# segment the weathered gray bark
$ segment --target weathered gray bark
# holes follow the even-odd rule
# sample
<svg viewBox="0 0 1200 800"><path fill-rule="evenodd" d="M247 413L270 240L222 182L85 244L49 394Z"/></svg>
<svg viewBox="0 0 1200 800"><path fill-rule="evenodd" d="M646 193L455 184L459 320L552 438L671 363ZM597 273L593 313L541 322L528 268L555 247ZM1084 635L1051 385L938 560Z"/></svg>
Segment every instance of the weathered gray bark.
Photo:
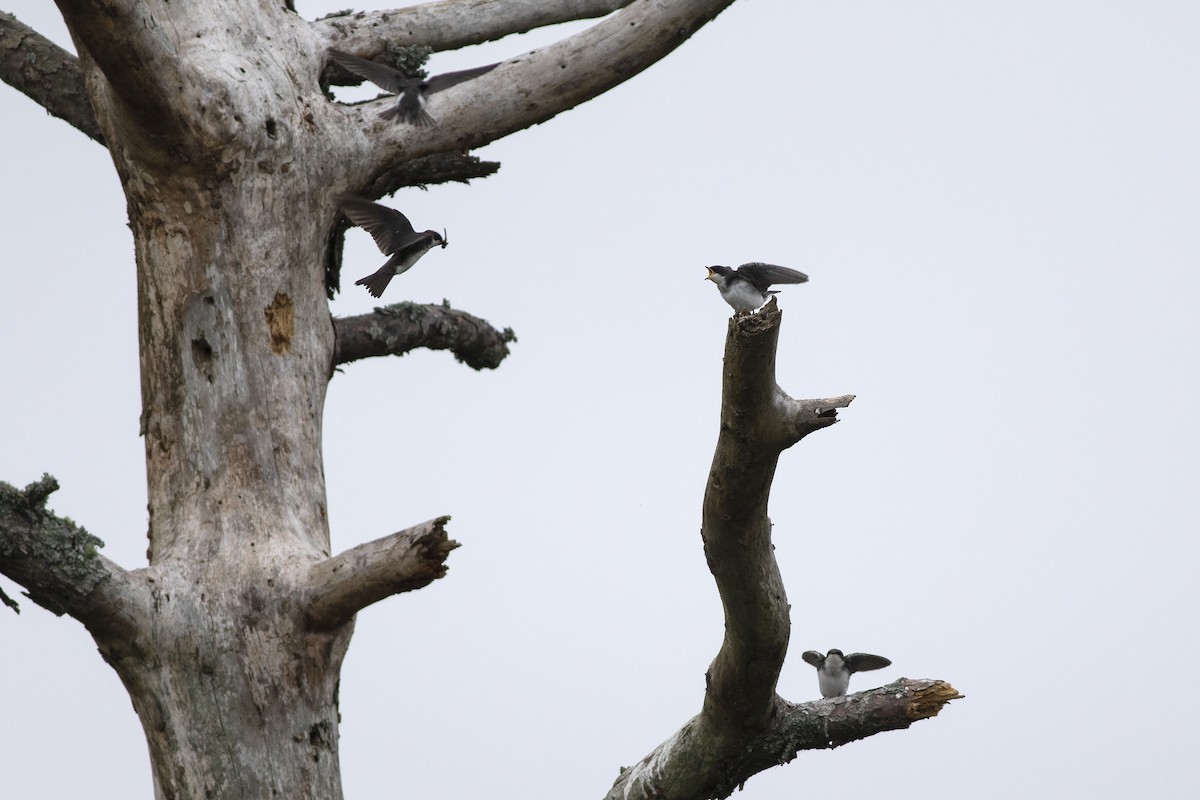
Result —
<svg viewBox="0 0 1200 800"><path fill-rule="evenodd" d="M311 627L321 630L334 630L351 621L356 613L369 605L392 595L421 588L446 574L445 560L451 550L459 547L458 543L448 538L444 527L450 517L442 517L414 527L356 547L337 556L314 564L310 569L309 582L314 588L307 606L308 621Z"/></svg>
<svg viewBox="0 0 1200 800"><path fill-rule="evenodd" d="M331 46L343 49L348 41L368 35L381 44L420 45L437 51L450 50L499 39L512 34L527 32L536 28L576 20L596 18L632 4L632 0L497 0L444 0L383 12L337 12L317 21L315 28Z"/></svg>
<svg viewBox="0 0 1200 800"><path fill-rule="evenodd" d="M622 771L606 798L610 800L700 800L727 797L754 774L792 759L799 750L826 748L881 732L906 727L914 721L934 715L958 693L942 681L901 681L887 687L846 697L794 705L779 697L775 690L790 638L790 610L771 542L772 526L766 510L779 454L808 434L836 423L837 409L849 406L853 395L816 400L794 400L775 383L775 362L781 313L773 299L757 314L736 314L729 322L724 359L720 429L703 503L702 536L706 557L721 597L725 618L725 639L707 674L707 686L700 713L635 766Z"/></svg>
<svg viewBox="0 0 1200 800"><path fill-rule="evenodd" d="M117 640L131 638L137 628L137 620L147 611L143 601L132 587L135 581L131 574L98 553L104 543L70 520L60 519L45 509L47 498L60 487L52 476L46 475L20 490L0 481L0 560L5 574L25 586L30 599L57 615L70 614L100 637ZM9 599L7 603L19 611L17 604Z"/></svg>
<svg viewBox="0 0 1200 800"><path fill-rule="evenodd" d="M0 11L0 78L45 108L47 112L68 122L91 138L103 144L103 136L98 126L87 96L82 73L78 59L18 20L11 14Z"/></svg>
<svg viewBox="0 0 1200 800"><path fill-rule="evenodd" d="M0 12L0 79L27 95L53 115L64 120L100 144L105 143L88 98L80 60L24 24L11 14ZM365 192L376 197L392 193L401 188L449 182L466 182L494 174L500 168L498 163L484 161L464 153L439 153L396 165L379 176Z"/></svg>
<svg viewBox="0 0 1200 800"><path fill-rule="evenodd" d="M427 305L404 302L374 309L374 313L335 320L336 340L334 363L341 364L372 356L401 355L418 348L451 350L458 360L475 369L496 368L509 353L507 344L517 339L510 329L499 331L481 319L444 305Z"/></svg>
<svg viewBox="0 0 1200 800"><path fill-rule="evenodd" d="M437 127L422 130L379 119L384 102L347 106L329 101L321 85L330 42L358 54L372 51L384 31L354 16L310 24L274 0L212 0L202 4L147 0L58 0L77 50L94 119L126 194L136 253L143 415L150 522L149 566L126 572L98 555L95 542L43 508L49 484L0 491L0 571L22 584L32 599L82 620L130 693L149 742L156 798L244 797L341 798L335 689L357 609L390 594L415 588L439 577L451 546L440 521L413 538L403 531L331 559L321 449L322 417L327 381L338 358L326 295L330 243L335 238L337 193L371 194L395 185L415 161L478 146L551 117L620 83L664 56L733 0L642 1L558 45L511 59L487 75L437 95ZM449 44L605 10L602 3L575 3L553 20L528 13L530 2L437 3L438 31L417 27L413 43ZM485 8L510 17L480 28L477 16L449 14ZM71 123L83 128L86 115L75 109Z"/></svg>

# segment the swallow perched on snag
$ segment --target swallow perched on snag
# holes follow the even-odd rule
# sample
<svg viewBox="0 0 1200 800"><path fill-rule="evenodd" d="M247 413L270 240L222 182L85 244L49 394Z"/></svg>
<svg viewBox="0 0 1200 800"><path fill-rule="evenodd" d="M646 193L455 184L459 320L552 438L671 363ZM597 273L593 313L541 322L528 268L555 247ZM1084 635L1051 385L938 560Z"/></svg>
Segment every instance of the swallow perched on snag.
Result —
<svg viewBox="0 0 1200 800"><path fill-rule="evenodd" d="M839 649L832 649L823 655L817 651L805 651L802 655L803 660L815 667L818 673L819 688L823 697L827 698L845 695L847 691L851 673L881 669L890 665L892 661L881 656L863 653L852 653L846 656Z"/></svg>
<svg viewBox="0 0 1200 800"><path fill-rule="evenodd" d="M408 76L393 67L329 48L328 52L331 58L343 68L357 76L366 79L381 88L398 96L396 105L382 112L381 117L385 119L397 118L402 122L421 127L436 124L435 120L426 110L427 96L479 76L495 68L499 63L464 70L444 73L426 79Z"/></svg>
<svg viewBox="0 0 1200 800"><path fill-rule="evenodd" d="M337 198L340 208L350 221L370 233L381 252L391 257L377 272L356 281L354 285L363 285L373 297L380 297L392 278L408 270L427 252L435 246L446 247L448 243L445 235L432 230L417 233L405 215L391 208L360 198L343 195Z"/></svg>
<svg viewBox="0 0 1200 800"><path fill-rule="evenodd" d="M770 297L779 291L768 288L774 284L791 284L807 282L808 276L794 269L757 262L745 263L737 268L722 266L709 266L706 278L716 284L723 299L737 312L753 311L761 307Z"/></svg>

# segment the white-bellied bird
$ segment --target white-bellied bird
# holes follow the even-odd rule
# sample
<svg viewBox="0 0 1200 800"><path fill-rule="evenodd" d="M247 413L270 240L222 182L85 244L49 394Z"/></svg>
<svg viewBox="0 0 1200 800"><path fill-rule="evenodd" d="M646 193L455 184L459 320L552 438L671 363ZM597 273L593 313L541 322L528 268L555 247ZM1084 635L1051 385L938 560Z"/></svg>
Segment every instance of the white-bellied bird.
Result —
<svg viewBox="0 0 1200 800"><path fill-rule="evenodd" d="M377 272L356 281L354 285L364 285L372 296L379 298L393 277L408 270L427 252L435 246L446 247L448 243L444 235L432 230L416 232L407 218L400 212L380 204L356 197L342 195L336 198L342 211L351 223L364 229L371 235L381 252L391 257Z"/></svg>
<svg viewBox="0 0 1200 800"><path fill-rule="evenodd" d="M709 266L706 278L716 284L723 299L737 312L753 311L761 307L776 291L770 290L770 286L776 284L793 284L807 282L808 276L794 269L757 262L745 263L737 268L722 266Z"/></svg>
<svg viewBox="0 0 1200 800"><path fill-rule="evenodd" d="M817 669L820 693L826 698L846 695L851 673L881 669L890 665L892 661L881 656L863 653L853 653L845 655L839 649L831 649L824 655L817 651L805 651L802 655L802 659Z"/></svg>

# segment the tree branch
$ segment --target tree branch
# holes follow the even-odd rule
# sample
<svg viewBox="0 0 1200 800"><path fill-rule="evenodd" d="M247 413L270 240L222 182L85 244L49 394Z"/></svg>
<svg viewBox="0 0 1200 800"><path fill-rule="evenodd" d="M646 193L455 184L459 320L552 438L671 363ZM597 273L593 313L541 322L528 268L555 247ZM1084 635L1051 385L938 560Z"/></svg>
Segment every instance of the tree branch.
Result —
<svg viewBox="0 0 1200 800"><path fill-rule="evenodd" d="M0 11L0 79L24 94L43 107L50 114L66 121L92 139L100 143L105 143L86 93L82 71L78 58L16 19L14 15Z"/></svg>
<svg viewBox="0 0 1200 800"><path fill-rule="evenodd" d="M778 452L791 446L810 433L837 423L836 409L847 407L855 396L850 395L812 400L794 400L781 389L775 381L775 361L781 315L776 300L774 296L758 313L732 316L728 324L721 418L735 420L740 433L749 438L752 447Z"/></svg>
<svg viewBox="0 0 1200 800"><path fill-rule="evenodd" d="M394 165L373 180L369 186L360 194L367 197L378 198L392 194L400 188L454 182L467 183L471 180L488 177L499 171L500 162L485 161L467 153L442 153Z"/></svg>
<svg viewBox="0 0 1200 800"><path fill-rule="evenodd" d="M796 704L777 698L772 722L760 731L741 734L726 750L727 756L705 760L695 757L702 747L700 717L695 718L632 768L624 768L605 800L647 800L727 798L754 775L792 760L801 751L833 748L880 733L908 728L914 722L936 716L949 701L963 697L953 687L943 681L901 679L889 685L851 695ZM703 772L685 774L683 786L672 767L683 762Z"/></svg>
<svg viewBox="0 0 1200 800"><path fill-rule="evenodd" d="M453 309L445 302L441 305L425 305L407 302L376 308L372 314L334 319L335 337L334 366L372 356L401 355L418 348L452 351L458 360L475 369L496 368L509 353L507 343L517 341L511 329L497 330L484 320L462 311Z"/></svg>
<svg viewBox="0 0 1200 800"><path fill-rule="evenodd" d="M433 95L432 112L439 124L431 128L417 128L380 118L380 111L396 101L390 98L358 105L339 106L346 122L338 138L354 156L351 160L359 173L349 177L348 186L365 185L397 163L436 153L469 150L547 120L622 83L665 57L734 0L639 0L587 29L553 45L509 60L484 75ZM350 47L356 55L370 54Z"/></svg>
<svg viewBox="0 0 1200 800"><path fill-rule="evenodd" d="M308 578L311 594L307 615L310 625L317 630L330 630L348 622L356 613L369 605L392 595L421 588L446 574L445 560L458 543L448 538L445 527L450 517L439 518L355 547L336 556L317 563L310 569Z"/></svg>
<svg viewBox="0 0 1200 800"><path fill-rule="evenodd" d="M69 519L56 516L45 507L47 497L60 486L51 475L46 476L21 490L0 481L0 572L25 587L28 598L57 615L67 614L83 623L98 639L131 639L136 629L135 620L145 612L144 598L138 594L130 573L96 552L104 543Z"/></svg>
<svg viewBox="0 0 1200 800"><path fill-rule="evenodd" d="M329 46L350 51L367 58L378 56L390 47L418 45L437 51L452 50L559 23L600 17L631 4L632 0L560 0L551 4L540 0L446 0L394 10L369 12L340 12L314 22L315 31Z"/></svg>
<svg viewBox="0 0 1200 800"><path fill-rule="evenodd" d="M140 130L151 138L181 139L185 134L194 135L198 120L191 108L180 108L177 100L181 86L202 80L202 72L180 56L178 40L160 26L160 13L155 4L146 4L137 0L56 0L83 60L94 63L106 79L110 99L121 104L137 122ZM217 95L223 86L213 85L212 94Z"/></svg>
<svg viewBox="0 0 1200 800"><path fill-rule="evenodd" d="M825 409L846 406L850 397L796 403L775 382L775 357L782 314L773 300L756 314L736 315L729 321L724 360L720 431L703 503L702 538L709 567L716 581L726 616L726 637L709 671L709 683L702 713L718 731L765 725L774 711L775 686L786 653L790 632L789 606L771 543L771 525L767 512L770 491L780 452L806 434L836 423L836 410L830 415Z"/></svg>
<svg viewBox="0 0 1200 800"><path fill-rule="evenodd" d="M952 685L940 680L902 678L884 686L850 695L795 704L780 699L779 713L766 740L778 739L774 753L765 747L761 752L770 761L763 768L788 761L802 750L835 748L879 733L909 728L913 722L935 717L949 701L964 698ZM746 752L747 763L753 760L755 753ZM746 773L742 780L754 773Z"/></svg>
<svg viewBox="0 0 1200 800"><path fill-rule="evenodd" d="M607 796L613 800L695 800L726 797L752 775L789 760L801 749L827 748L876 733L908 726L913 720L931 716L958 693L946 684L934 681L901 681L883 689L795 706L777 697L776 686L790 637L790 610L774 553L767 510L771 486L780 454L806 435L836 423L836 409L846 407L854 396L796 401L776 384L775 365L781 314L774 299L756 314L735 314L728 325L724 357L720 430L703 502L701 534L708 566L714 577L724 607L725 638L707 674L707 686L701 712L633 768L624 770Z"/></svg>

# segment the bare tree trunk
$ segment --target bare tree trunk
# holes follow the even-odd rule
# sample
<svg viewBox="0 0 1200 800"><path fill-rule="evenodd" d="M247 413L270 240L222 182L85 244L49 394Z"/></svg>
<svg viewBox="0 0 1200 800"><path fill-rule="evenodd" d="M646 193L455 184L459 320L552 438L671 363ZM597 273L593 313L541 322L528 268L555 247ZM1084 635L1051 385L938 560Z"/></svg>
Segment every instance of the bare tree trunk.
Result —
<svg viewBox="0 0 1200 800"><path fill-rule="evenodd" d="M406 332L377 337L379 320L342 321L343 346L338 352L326 294L337 287L337 193L379 194L405 183L461 179L495 170L458 153L540 122L618 84L670 52L733 0L642 2L551 48L512 59L487 75L439 95L439 126L421 131L380 118L381 102L350 106L332 102L325 92L327 46L382 58L392 42L447 48L628 6L628 0L545 3L457 0L382 15L343 15L310 24L274 0L218 0L197 4L150 0L57 0L79 53L78 62L3 15L0 34L84 80L91 106L65 102L57 113L107 146L126 195L136 252L143 411L150 521L148 567L127 571L96 554L97 539L45 510L46 497L57 485L49 477L20 491L0 485L0 570L24 585L35 602L82 620L127 688L147 736L157 798L239 797L337 800L342 796L338 757L337 681L358 610L388 595L415 589L441 576L452 543L441 518L331 557L320 440L326 385L335 363L422 346L448 346L474 366L496 366L513 337L467 315L418 308L422 319L439 318L436 338L410 313ZM57 93L46 77L26 73L19 58L0 63L0 76L48 105Z"/></svg>

